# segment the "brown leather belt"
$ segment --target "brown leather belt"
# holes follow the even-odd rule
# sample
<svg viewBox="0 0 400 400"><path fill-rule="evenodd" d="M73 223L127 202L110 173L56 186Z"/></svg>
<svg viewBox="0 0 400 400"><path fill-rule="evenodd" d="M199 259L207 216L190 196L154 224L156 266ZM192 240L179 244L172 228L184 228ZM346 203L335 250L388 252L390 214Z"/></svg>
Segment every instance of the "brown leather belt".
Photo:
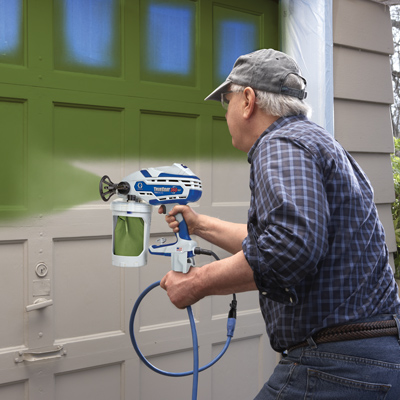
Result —
<svg viewBox="0 0 400 400"><path fill-rule="evenodd" d="M385 320L383 321L377 321L361 323L347 324L337 326L323 329L312 336L313 341L317 344L332 342L351 340L373 338L385 336L398 336L399 334L398 328L395 320ZM288 348L287 353L295 349L309 345L309 341L305 341Z"/></svg>

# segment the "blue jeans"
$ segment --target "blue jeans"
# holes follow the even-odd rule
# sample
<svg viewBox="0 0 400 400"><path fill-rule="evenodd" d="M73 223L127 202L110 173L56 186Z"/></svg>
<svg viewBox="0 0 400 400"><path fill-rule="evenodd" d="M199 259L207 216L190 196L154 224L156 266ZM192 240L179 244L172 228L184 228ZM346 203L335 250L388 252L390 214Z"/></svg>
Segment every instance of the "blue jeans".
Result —
<svg viewBox="0 0 400 400"><path fill-rule="evenodd" d="M339 399L348 400L400 400L400 336L383 337L327 343L315 345L310 341L311 345L290 351L280 362L276 367L271 377L254 400L335 400ZM381 315L357 321L362 322L393 319L393 315Z"/></svg>

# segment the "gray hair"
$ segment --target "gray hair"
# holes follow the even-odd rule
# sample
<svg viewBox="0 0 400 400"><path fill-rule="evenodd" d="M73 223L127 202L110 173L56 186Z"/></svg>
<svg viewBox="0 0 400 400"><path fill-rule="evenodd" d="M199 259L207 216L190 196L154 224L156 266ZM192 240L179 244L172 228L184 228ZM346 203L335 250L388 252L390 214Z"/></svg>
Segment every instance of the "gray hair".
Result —
<svg viewBox="0 0 400 400"><path fill-rule="evenodd" d="M310 117L311 115L311 107L304 101L292 96L257 90L255 90L256 96L257 96L256 103L260 109L262 109L266 114L279 117L284 117L294 115L304 115ZM285 85L293 88L304 89L304 81L296 75L290 74L286 80ZM229 89L233 92L243 92L246 87L232 83Z"/></svg>

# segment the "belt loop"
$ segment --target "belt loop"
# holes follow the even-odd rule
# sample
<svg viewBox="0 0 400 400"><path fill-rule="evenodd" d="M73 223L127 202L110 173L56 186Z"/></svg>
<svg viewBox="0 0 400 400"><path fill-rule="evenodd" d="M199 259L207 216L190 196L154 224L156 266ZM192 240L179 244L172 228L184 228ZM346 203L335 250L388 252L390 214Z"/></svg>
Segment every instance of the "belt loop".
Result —
<svg viewBox="0 0 400 400"><path fill-rule="evenodd" d="M395 314L394 313L393 317L396 323L398 331L398 341L400 345L400 323L399 316Z"/></svg>
<svg viewBox="0 0 400 400"><path fill-rule="evenodd" d="M308 343L312 350L313 349L317 349L317 345L311 335L308 339L307 337L307 341Z"/></svg>

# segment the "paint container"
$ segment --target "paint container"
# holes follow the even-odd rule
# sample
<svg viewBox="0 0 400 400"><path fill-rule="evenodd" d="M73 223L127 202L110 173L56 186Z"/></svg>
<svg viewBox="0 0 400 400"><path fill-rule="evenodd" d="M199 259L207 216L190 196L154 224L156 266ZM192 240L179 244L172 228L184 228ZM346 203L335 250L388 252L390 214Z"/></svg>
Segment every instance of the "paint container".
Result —
<svg viewBox="0 0 400 400"><path fill-rule="evenodd" d="M133 201L125 201L121 199L117 199L111 203L112 216L113 220L113 226L112 265L122 267L140 267L147 264L147 258L149 243L152 206L145 203L140 203Z"/></svg>

